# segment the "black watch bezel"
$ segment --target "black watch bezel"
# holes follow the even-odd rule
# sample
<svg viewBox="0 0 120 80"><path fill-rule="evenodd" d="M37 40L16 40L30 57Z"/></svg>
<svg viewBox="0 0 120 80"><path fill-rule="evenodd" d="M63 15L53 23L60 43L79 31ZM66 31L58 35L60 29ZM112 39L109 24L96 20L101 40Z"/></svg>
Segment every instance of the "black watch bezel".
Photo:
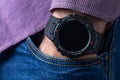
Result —
<svg viewBox="0 0 120 80"><path fill-rule="evenodd" d="M85 18L87 17L81 17L78 15L71 15L69 16L68 16L64 18L60 21L60 24L59 22L54 31L54 37L55 35L54 42L55 46L57 47L58 51L62 52L62 55L71 57L80 56L78 55L83 55L89 48L93 46L94 45L90 43L94 42L94 38L93 40L92 35L94 33L91 33L95 31L94 30L91 24L87 22L89 21ZM62 46L59 40L59 32L61 27L64 27L62 25L67 22L69 22L70 21L77 21L84 25L87 30L89 34L89 39L87 44L83 49L76 51L71 51L64 48Z"/></svg>

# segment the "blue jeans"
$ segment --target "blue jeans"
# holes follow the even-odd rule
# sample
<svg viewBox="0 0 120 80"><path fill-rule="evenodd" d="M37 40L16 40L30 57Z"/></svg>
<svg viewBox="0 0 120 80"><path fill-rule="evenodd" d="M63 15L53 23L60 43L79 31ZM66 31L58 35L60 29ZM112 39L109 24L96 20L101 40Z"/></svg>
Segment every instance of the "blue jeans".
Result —
<svg viewBox="0 0 120 80"><path fill-rule="evenodd" d="M109 79L114 80L118 80L120 79L119 75L120 71L119 66L120 68L119 55L120 57L119 51L120 53L120 36L119 38L120 30L120 20L118 19L112 27L110 31L109 35L107 38L106 44L104 49L100 56L97 58L89 60L78 60L66 58L57 58L46 55L39 50L35 45L29 36L26 40L25 40L5 51L0 55L0 80L107 80ZM108 62L105 58L109 53L109 65ZM109 72L108 69L108 64L109 66ZM112 38L112 43L111 41Z"/></svg>
<svg viewBox="0 0 120 80"><path fill-rule="evenodd" d="M120 80L120 17L119 17L114 24L110 35L112 34L113 36L112 37L112 41L110 45L109 54L109 76L110 80Z"/></svg>

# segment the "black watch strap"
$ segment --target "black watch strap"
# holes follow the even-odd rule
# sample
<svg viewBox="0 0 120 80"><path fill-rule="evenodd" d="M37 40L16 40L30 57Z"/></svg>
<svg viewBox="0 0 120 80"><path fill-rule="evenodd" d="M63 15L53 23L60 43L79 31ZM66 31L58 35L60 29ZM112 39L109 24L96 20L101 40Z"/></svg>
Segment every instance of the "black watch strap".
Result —
<svg viewBox="0 0 120 80"><path fill-rule="evenodd" d="M45 28L45 32L44 32L47 37L51 40L54 40L54 31L56 27L54 26L57 26L61 19L55 18L54 16L50 16L50 17L47 24Z"/></svg>
<svg viewBox="0 0 120 80"><path fill-rule="evenodd" d="M104 38L103 34L101 34L97 32L96 32L94 36L95 39L93 47L87 52L94 54L99 54L99 52L101 52L102 47L103 49L104 42Z"/></svg>

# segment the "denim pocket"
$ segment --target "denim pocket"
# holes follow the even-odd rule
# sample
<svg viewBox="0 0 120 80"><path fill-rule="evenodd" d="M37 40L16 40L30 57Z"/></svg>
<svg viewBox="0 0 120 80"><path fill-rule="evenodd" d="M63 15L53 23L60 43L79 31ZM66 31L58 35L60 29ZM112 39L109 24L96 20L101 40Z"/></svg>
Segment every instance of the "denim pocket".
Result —
<svg viewBox="0 0 120 80"><path fill-rule="evenodd" d="M33 43L29 37L27 40L27 46L30 51L32 54L34 56L38 59L46 63L53 64L53 65L66 66L74 66L72 67L79 66L88 66L98 64L102 63L101 62L99 56L98 58L86 59L78 59L64 58L58 58L50 56L47 55L40 51Z"/></svg>
<svg viewBox="0 0 120 80"><path fill-rule="evenodd" d="M68 80L66 79L73 80L97 80L95 79L100 80L107 80L107 77L103 69L100 60L101 62L100 58L96 58L87 60L77 59L61 58L57 58L46 55L39 50L32 42L30 38L29 37L26 41L27 46L34 59L34 61L38 66L40 71L39 75L40 73L41 79L39 80L44 80L42 79L49 80Z"/></svg>

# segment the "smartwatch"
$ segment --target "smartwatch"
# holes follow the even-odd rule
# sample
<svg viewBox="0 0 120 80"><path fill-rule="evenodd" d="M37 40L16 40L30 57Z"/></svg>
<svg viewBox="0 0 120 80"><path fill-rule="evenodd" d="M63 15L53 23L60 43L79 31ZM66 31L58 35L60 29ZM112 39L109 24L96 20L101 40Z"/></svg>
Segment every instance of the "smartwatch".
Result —
<svg viewBox="0 0 120 80"><path fill-rule="evenodd" d="M56 47L56 48L63 56L72 57L77 57L87 54L98 54L100 50L101 46L101 45L103 42L103 35L99 33L94 30L93 25L92 25L87 17L81 16L77 14L72 14L70 15L69 15L63 18L60 18L60 19L53 16L50 16L50 17L47 24L45 28L44 34L53 42Z"/></svg>

